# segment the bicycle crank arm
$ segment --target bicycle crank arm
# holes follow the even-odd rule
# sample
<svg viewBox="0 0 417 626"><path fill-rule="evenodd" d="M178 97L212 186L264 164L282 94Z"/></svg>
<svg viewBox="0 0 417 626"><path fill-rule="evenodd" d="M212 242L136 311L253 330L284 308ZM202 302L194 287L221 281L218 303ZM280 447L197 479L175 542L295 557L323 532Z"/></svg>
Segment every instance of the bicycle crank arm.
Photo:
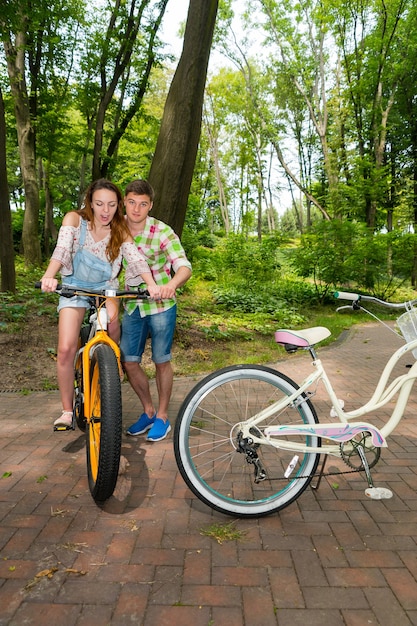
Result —
<svg viewBox="0 0 417 626"><path fill-rule="evenodd" d="M312 435L340 442L345 442L350 440L358 434L365 432L369 433L372 439L372 444L376 447L387 447L386 440L378 429L374 426L364 422L358 423L342 424L304 424L297 426L279 425L266 427L264 433L267 438L272 436L295 435L305 436Z"/></svg>

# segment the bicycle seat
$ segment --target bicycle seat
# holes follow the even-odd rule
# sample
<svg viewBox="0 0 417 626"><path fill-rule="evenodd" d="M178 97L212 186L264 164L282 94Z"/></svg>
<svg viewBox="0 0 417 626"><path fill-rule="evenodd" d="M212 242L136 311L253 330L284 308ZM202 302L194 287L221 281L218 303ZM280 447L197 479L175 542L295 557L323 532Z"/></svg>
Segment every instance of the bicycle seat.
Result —
<svg viewBox="0 0 417 626"><path fill-rule="evenodd" d="M288 352L294 352L299 349L307 349L315 345L326 338L330 336L331 332L325 327L314 327L303 330L292 330L280 329L275 332L275 341L281 345L283 345Z"/></svg>

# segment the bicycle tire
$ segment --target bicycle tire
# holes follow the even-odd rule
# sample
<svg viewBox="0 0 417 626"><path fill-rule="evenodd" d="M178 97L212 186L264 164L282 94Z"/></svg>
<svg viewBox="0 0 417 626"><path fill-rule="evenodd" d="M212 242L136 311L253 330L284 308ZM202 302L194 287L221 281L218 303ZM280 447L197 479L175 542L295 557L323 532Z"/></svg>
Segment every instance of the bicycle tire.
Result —
<svg viewBox="0 0 417 626"><path fill-rule="evenodd" d="M83 379L82 358L82 354L80 351L81 347L85 346L89 338L91 327L90 323L81 327L80 332L74 366L74 400L73 415L78 428L85 433L87 424L84 411Z"/></svg>
<svg viewBox="0 0 417 626"><path fill-rule="evenodd" d="M267 478L261 482L254 483L254 467L248 462L244 453L238 453L235 438L237 424L285 396L289 396L300 387L285 375L269 367L253 365L238 365L221 369L207 376L192 389L181 405L174 429L174 452L179 471L191 491L203 502L219 512L240 517L261 517L280 510L295 501L307 487L316 471L320 457L320 453L297 453L299 460L295 469L288 479L284 479L284 473L295 456L294 452L275 448L262 443L256 451L267 473ZM306 395L301 393L297 401L258 426L261 433L264 427L279 424L316 424L318 420L315 409ZM321 439L313 434L296 439L313 447L321 447Z"/></svg>
<svg viewBox="0 0 417 626"><path fill-rule="evenodd" d="M83 325L80 330L80 345L83 346L86 344L89 339L89 337L91 329L91 324L89 323L84 325Z"/></svg>
<svg viewBox="0 0 417 626"><path fill-rule="evenodd" d="M96 502L105 502L113 493L117 482L120 460L122 432L122 402L120 377L116 355L110 346L98 343L91 357L91 405L91 415L88 420L86 440L88 481L91 494Z"/></svg>

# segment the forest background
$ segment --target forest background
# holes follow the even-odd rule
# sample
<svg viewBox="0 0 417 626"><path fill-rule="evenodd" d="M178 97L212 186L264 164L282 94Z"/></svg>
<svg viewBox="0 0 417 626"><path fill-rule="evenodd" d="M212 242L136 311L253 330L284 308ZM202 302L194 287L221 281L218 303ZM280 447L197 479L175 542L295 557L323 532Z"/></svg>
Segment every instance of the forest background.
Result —
<svg viewBox="0 0 417 626"><path fill-rule="evenodd" d="M41 350L53 356L52 339L33 332L37 317L55 319L53 297L37 295L31 287L52 251L64 213L79 207L88 182L104 175L123 187L135 177L148 178L157 191L154 215L173 226L181 236L195 273L181 295L178 343L187 351L188 370L180 357L177 372L187 373L242 360L272 360L272 332L276 327L326 321L336 331L351 321L334 322L331 292L338 288L359 290L387 299L413 293L417 278L417 74L414 57L417 41L417 6L410 0L300 0L189 0L187 16L180 33L183 44L179 59L168 51L162 36L173 24L166 21L171 0L48 0L3 0L0 16L0 234L1 303L0 338L9 351L10 364L17 362L14 346L35 336ZM229 344L215 350L213 339ZM190 345L195 351L195 359L189 358Z"/></svg>

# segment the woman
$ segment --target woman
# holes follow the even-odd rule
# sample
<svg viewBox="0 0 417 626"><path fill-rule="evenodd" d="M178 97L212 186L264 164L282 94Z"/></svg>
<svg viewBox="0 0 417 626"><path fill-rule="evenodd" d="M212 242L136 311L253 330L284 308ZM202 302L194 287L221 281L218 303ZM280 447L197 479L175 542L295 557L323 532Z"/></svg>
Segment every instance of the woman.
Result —
<svg viewBox="0 0 417 626"><path fill-rule="evenodd" d="M126 283L132 286L145 282L151 297L158 299L160 291L153 278L145 259L134 244L125 222L122 195L118 187L106 179L101 179L92 183L86 191L83 209L66 213L59 232L57 244L47 268L41 280L42 290L48 292L55 291L58 283L56 273L61 272L63 284L83 288L105 289L118 287L118 275L121 269L123 259L127 260L126 275ZM59 313L57 367L57 374L62 404L62 413L53 424L71 428L73 403L73 366L80 330L89 301L87 297L75 296L71 298L60 297L58 308ZM118 300L108 299L106 305L110 319L108 329L110 335L117 343L121 337L118 316Z"/></svg>

